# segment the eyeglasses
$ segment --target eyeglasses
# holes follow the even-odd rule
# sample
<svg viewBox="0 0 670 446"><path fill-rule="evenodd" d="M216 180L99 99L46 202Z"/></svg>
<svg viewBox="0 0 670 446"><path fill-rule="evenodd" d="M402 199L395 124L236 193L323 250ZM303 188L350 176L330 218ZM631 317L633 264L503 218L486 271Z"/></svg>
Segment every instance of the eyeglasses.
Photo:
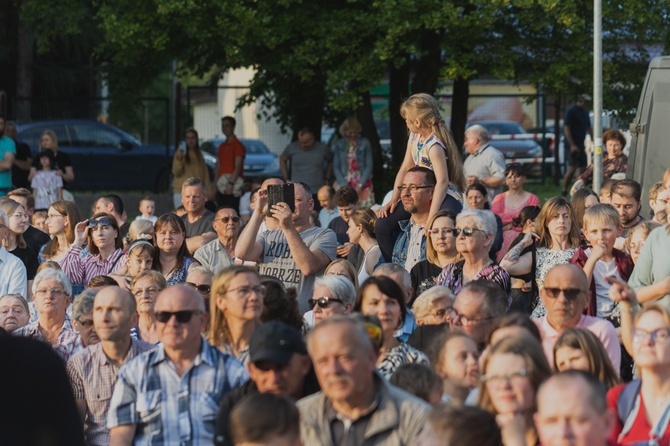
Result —
<svg viewBox="0 0 670 446"><path fill-rule="evenodd" d="M464 236L469 237L470 237L474 234L474 230L475 231L485 232L483 230L476 228L455 228L453 231L454 237L458 237L462 231Z"/></svg>
<svg viewBox="0 0 670 446"><path fill-rule="evenodd" d="M83 327L86 328L91 328L93 325L93 320L87 320L83 321L79 319L77 319L77 323Z"/></svg>
<svg viewBox="0 0 670 446"><path fill-rule="evenodd" d="M157 321L162 323L166 323L174 316L177 322L183 324L187 323L191 320L193 315L201 313L201 310L184 310L180 311L174 312L163 311L155 312L155 317Z"/></svg>
<svg viewBox="0 0 670 446"><path fill-rule="evenodd" d="M227 224L232 220L233 223L237 223L240 221L240 217L235 217L223 217L213 221L221 221L225 224Z"/></svg>
<svg viewBox="0 0 670 446"><path fill-rule="evenodd" d="M59 296L65 294L64 290L52 288L53 289L40 289L35 292L35 294L40 296L44 296L48 294L55 296Z"/></svg>
<svg viewBox="0 0 670 446"><path fill-rule="evenodd" d="M455 229L453 228L434 228L436 229L431 229L427 232L433 237L437 237L441 236L446 237L450 235L455 235Z"/></svg>
<svg viewBox="0 0 670 446"><path fill-rule="evenodd" d="M568 301L573 301L577 299L581 293L586 291L579 289L565 289L544 287L545 292L548 297L554 299L558 299L561 293L563 293Z"/></svg>
<svg viewBox="0 0 670 446"><path fill-rule="evenodd" d="M343 305L343 301L341 299L329 297L319 297L321 298L313 299L309 299L308 302L308 306L313 309L315 305L317 305L321 308L328 308L331 302L337 302Z"/></svg>
<svg viewBox="0 0 670 446"><path fill-rule="evenodd" d="M495 375L484 375L480 378L483 383L489 383L494 386L497 386L507 382L513 383L518 382L525 378L529 376L529 372L525 368L520 370L509 374Z"/></svg>
<svg viewBox="0 0 670 446"><path fill-rule="evenodd" d="M248 298L252 292L257 295L265 296L266 291L266 287L263 285L258 285L260 286L252 287L244 286L227 290L227 293L233 292L237 293L239 297L244 298Z"/></svg>
<svg viewBox="0 0 670 446"><path fill-rule="evenodd" d="M90 229L94 229L98 226L110 226L111 222L111 221L110 217L100 217L102 218L89 220L88 224L88 228Z"/></svg>
<svg viewBox="0 0 670 446"><path fill-rule="evenodd" d="M412 185L406 186L402 185L404 186L398 186L397 189L401 194L406 190L413 194L414 193L421 189L433 188L435 186L427 185L422 186Z"/></svg>
<svg viewBox="0 0 670 446"><path fill-rule="evenodd" d="M667 343L670 336L670 328L664 327L652 331L648 331L641 329L633 329L633 342L637 343L641 343L646 342L647 339L650 338L652 343Z"/></svg>
<svg viewBox="0 0 670 446"><path fill-rule="evenodd" d="M211 286L206 284L202 284L198 285L194 283L190 282L186 282L186 285L188 285L194 288L202 294L207 294L211 291Z"/></svg>
<svg viewBox="0 0 670 446"><path fill-rule="evenodd" d="M449 315L452 321L457 325L462 325L466 326L473 325L480 322L492 319L491 317L479 318L472 318L465 316L461 314L454 308L448 309Z"/></svg>
<svg viewBox="0 0 670 446"><path fill-rule="evenodd" d="M59 217L64 217L63 215L57 214L53 214L51 215L47 215L47 219L45 220L49 220Z"/></svg>

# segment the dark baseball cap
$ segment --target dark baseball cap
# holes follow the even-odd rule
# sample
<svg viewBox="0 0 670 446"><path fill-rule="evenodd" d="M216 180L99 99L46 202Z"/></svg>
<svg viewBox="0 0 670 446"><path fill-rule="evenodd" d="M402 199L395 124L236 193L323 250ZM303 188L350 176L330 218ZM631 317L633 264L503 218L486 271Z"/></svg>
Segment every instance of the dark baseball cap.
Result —
<svg viewBox="0 0 670 446"><path fill-rule="evenodd" d="M288 363L294 353L307 354L306 346L299 331L296 329L280 321L270 321L256 329L251 336L249 344L250 361L254 363L262 361L267 361L279 364L284 364Z"/></svg>

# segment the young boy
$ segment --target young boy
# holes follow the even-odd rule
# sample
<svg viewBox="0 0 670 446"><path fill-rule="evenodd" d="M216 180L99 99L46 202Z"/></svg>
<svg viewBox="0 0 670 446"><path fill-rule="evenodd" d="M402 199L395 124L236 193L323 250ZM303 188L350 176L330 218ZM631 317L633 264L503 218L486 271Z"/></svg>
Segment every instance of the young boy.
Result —
<svg viewBox="0 0 670 446"><path fill-rule="evenodd" d="M139 219L148 220L155 224L158 218L154 215L155 209L155 201L151 198L145 195L140 201L139 206L139 210L142 214L136 218Z"/></svg>
<svg viewBox="0 0 670 446"><path fill-rule="evenodd" d="M603 182L601 186L599 200L601 204L611 204L611 190L616 181L611 179Z"/></svg>
<svg viewBox="0 0 670 446"><path fill-rule="evenodd" d="M589 281L591 294L587 310L588 315L610 319L615 306L608 293L610 286L603 278L612 276L627 282L634 267L631 257L626 253L613 247L622 230L622 225L617 211L611 205L599 204L586 209L584 216L584 234L591 247L586 248L581 247L572 258L571 262L582 267Z"/></svg>
<svg viewBox="0 0 670 446"><path fill-rule="evenodd" d="M47 211L40 210L42 211L37 211L33 214L32 219L32 226L39 230L43 232L48 233L48 231L46 227Z"/></svg>

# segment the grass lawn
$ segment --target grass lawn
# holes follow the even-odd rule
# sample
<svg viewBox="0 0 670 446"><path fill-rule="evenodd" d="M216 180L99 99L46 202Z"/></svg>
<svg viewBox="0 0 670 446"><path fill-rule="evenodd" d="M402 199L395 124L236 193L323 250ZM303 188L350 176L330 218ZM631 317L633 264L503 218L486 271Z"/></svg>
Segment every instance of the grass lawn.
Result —
<svg viewBox="0 0 670 446"><path fill-rule="evenodd" d="M560 195L562 190L562 185L554 185L553 178L546 178L544 184L543 184L538 181L528 179L525 185L525 190L526 190L535 194L538 196L543 204L551 197Z"/></svg>

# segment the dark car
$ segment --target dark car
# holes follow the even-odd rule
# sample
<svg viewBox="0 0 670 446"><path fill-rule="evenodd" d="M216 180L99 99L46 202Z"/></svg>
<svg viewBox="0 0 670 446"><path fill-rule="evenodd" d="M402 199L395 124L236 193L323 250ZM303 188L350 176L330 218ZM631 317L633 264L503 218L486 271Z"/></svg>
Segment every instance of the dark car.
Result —
<svg viewBox="0 0 670 446"><path fill-rule="evenodd" d="M45 129L54 131L58 140L58 150L68 154L71 159L76 179L66 187L72 190L151 190L156 192L167 191L171 181L171 161L174 154L174 147L164 145L144 144L129 134L113 126L90 120L54 120L20 124L17 126L18 140L29 145L34 156L39 152L39 140ZM213 171L216 160L207 154L206 159L210 171Z"/></svg>
<svg viewBox="0 0 670 446"><path fill-rule="evenodd" d="M244 146L246 150L243 173L245 178L260 178L276 176L283 176L279 164L279 159L278 155L270 151L266 145L261 140L240 138L238 139ZM216 156L218 148L225 139L215 139L201 143L201 149L205 152Z"/></svg>

